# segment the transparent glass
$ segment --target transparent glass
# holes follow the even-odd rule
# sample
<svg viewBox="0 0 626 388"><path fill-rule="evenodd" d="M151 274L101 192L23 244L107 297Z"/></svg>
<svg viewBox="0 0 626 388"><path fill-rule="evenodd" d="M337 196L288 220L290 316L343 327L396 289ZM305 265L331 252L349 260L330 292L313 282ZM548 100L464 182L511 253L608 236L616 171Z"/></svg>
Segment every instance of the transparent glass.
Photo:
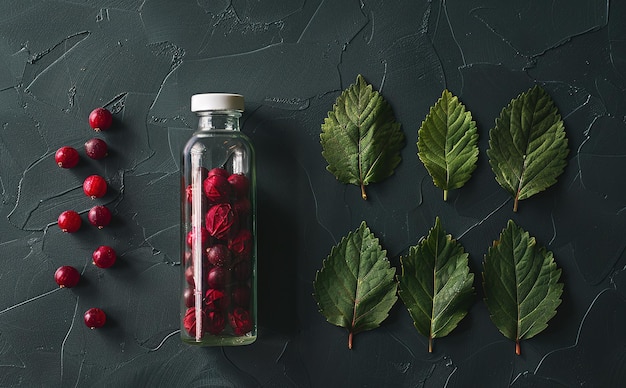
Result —
<svg viewBox="0 0 626 388"><path fill-rule="evenodd" d="M241 112L233 111L197 111L199 118L198 129L187 143L183 151L181 199L182 220L181 235L182 266L181 309L181 336L183 341L192 344L211 346L222 346L250 344L256 340L257 333L256 234L256 189L254 148L248 137L241 132L239 123Z"/></svg>

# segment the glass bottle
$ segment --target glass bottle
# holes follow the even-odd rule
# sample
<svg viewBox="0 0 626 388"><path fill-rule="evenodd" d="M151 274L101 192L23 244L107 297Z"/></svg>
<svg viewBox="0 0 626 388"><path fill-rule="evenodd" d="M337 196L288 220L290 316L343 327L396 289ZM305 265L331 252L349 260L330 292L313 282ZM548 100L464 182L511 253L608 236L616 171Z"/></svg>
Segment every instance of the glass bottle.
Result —
<svg viewBox="0 0 626 388"><path fill-rule="evenodd" d="M191 99L191 110L197 114L199 121L197 130L187 143L183 151L181 200L182 220L181 231L182 267L181 310L181 336L183 341L190 344L222 346L250 344L256 340L257 331L256 274L256 193L254 148L248 137L240 131L240 118L244 109L243 95L210 93L193 95Z"/></svg>

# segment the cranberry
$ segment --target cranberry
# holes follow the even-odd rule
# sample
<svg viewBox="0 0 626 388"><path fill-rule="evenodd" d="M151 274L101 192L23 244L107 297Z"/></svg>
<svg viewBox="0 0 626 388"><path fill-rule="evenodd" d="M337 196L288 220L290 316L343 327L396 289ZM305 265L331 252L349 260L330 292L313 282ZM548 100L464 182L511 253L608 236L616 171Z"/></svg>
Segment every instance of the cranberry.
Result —
<svg viewBox="0 0 626 388"><path fill-rule="evenodd" d="M234 210L237 214L239 219L243 222L250 213L251 205L250 200L246 198L242 198L233 203L233 208Z"/></svg>
<svg viewBox="0 0 626 388"><path fill-rule="evenodd" d="M228 247L235 257L239 259L249 259L252 251L253 243L252 235L249 230L245 229L241 229L228 243Z"/></svg>
<svg viewBox="0 0 626 388"><path fill-rule="evenodd" d="M211 236L221 239L225 238L231 231L237 220L236 214L233 211L230 204L222 203L211 207L207 213L205 219L206 228Z"/></svg>
<svg viewBox="0 0 626 388"><path fill-rule="evenodd" d="M93 207L92 207L88 213L88 219L91 224L101 229L110 224L112 216L110 210L106 206L102 205L98 205Z"/></svg>
<svg viewBox="0 0 626 388"><path fill-rule="evenodd" d="M226 322L225 318L223 313L219 311L210 311L205 313L207 319L205 327L206 332L214 335L218 334L225 328Z"/></svg>
<svg viewBox="0 0 626 388"><path fill-rule="evenodd" d="M241 285L236 287L232 290L231 297L233 302L238 306L246 308L249 307L251 298L251 291L249 287L245 285Z"/></svg>
<svg viewBox="0 0 626 388"><path fill-rule="evenodd" d="M111 113L108 109L101 107L95 109L90 113L89 118L89 125L96 131L105 130L109 128L112 124L113 118Z"/></svg>
<svg viewBox="0 0 626 388"><path fill-rule="evenodd" d="M206 319L206 315L202 309L199 310L200 314L200 323L196 322L196 307L191 307L186 310L185 315L183 319L183 325L190 336L195 337L201 337L203 333L203 323Z"/></svg>
<svg viewBox="0 0 626 388"><path fill-rule="evenodd" d="M224 291L220 289L210 288L205 292L205 303L207 311L213 311L220 310L218 311L227 310L230 304L230 299L228 294Z"/></svg>
<svg viewBox="0 0 626 388"><path fill-rule="evenodd" d="M253 323L249 313L246 309L240 307L236 307L229 315L229 322L235 334L240 336L245 334L251 331L253 327Z"/></svg>
<svg viewBox="0 0 626 388"><path fill-rule="evenodd" d="M76 211L68 210L61 213L58 218L58 225L63 232L73 233L79 230L81 226L82 222L80 215Z"/></svg>
<svg viewBox="0 0 626 388"><path fill-rule="evenodd" d="M219 167L211 169L207 173L207 177L218 175L223 177L228 179L229 173L226 169Z"/></svg>
<svg viewBox="0 0 626 388"><path fill-rule="evenodd" d="M88 157L97 160L101 159L107 156L108 148L107 144L104 140L97 138L92 138L85 143L85 151Z"/></svg>
<svg viewBox="0 0 626 388"><path fill-rule="evenodd" d="M186 307L193 307L195 304L195 298L194 289L192 288L186 287L184 293L183 292L183 297L185 304Z"/></svg>
<svg viewBox="0 0 626 388"><path fill-rule="evenodd" d="M215 267L210 269L207 275L207 283L210 288L216 288L221 289L225 287L228 282L229 272L226 268L222 267Z"/></svg>
<svg viewBox="0 0 626 388"><path fill-rule="evenodd" d="M75 148L68 146L63 146L56 151L55 156L55 160L58 166L62 168L71 168L75 167L78 163L80 158L78 152Z"/></svg>
<svg viewBox="0 0 626 388"><path fill-rule="evenodd" d="M192 266L190 266L186 268L185 273L185 277L187 282L191 287L195 287L194 272L194 267Z"/></svg>
<svg viewBox="0 0 626 388"><path fill-rule="evenodd" d="M77 285L80 279L80 273L74 267L70 266L60 266L55 272L54 277L57 284L62 288L64 287L71 288Z"/></svg>
<svg viewBox="0 0 626 388"><path fill-rule="evenodd" d="M251 270L252 268L250 263L248 260L244 260L239 262L234 266L233 271L234 278L238 281L243 282L249 279L251 275Z"/></svg>
<svg viewBox="0 0 626 388"><path fill-rule="evenodd" d="M209 201L213 203L219 203L228 202L230 198L231 191L231 187L229 183L227 178L221 175L209 175L203 182L203 186L204 192Z"/></svg>
<svg viewBox="0 0 626 388"><path fill-rule="evenodd" d="M114 249L108 246L100 246L93 252L92 256L93 262L97 267L102 268L107 268L111 267L115 263L117 255Z"/></svg>
<svg viewBox="0 0 626 388"><path fill-rule="evenodd" d="M208 260L212 265L219 266L228 266L231 261L231 253L227 247L223 244L216 244L211 247L207 248L206 252L207 252L206 256Z"/></svg>
<svg viewBox="0 0 626 388"><path fill-rule="evenodd" d="M93 199L102 197L106 194L107 190L107 184L106 180L102 177L98 175L91 175L86 178L83 183L83 187L84 193L88 196Z"/></svg>
<svg viewBox="0 0 626 388"><path fill-rule="evenodd" d="M91 308L85 312L84 317L84 322L90 329L94 329L102 327L106 322L106 315L104 311L98 308Z"/></svg>
<svg viewBox="0 0 626 388"><path fill-rule="evenodd" d="M186 240L187 246L191 248L196 240L196 235L198 234L196 229L195 226L192 230L188 232ZM202 245L205 246L206 242L209 237L208 232L205 228L201 227L201 229L199 229L200 233L199 232Z"/></svg>
<svg viewBox="0 0 626 388"><path fill-rule="evenodd" d="M249 192L250 184L249 179L245 175L241 174L233 174L228 177L228 181L231 185L234 193L236 197L241 198L247 197Z"/></svg>

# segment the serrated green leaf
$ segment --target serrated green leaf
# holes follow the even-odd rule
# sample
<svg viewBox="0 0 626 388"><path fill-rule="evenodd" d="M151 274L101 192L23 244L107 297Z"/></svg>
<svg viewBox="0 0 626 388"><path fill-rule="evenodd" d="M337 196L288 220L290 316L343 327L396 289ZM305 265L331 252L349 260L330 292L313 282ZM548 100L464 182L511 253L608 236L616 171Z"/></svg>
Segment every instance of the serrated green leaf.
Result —
<svg viewBox="0 0 626 388"><path fill-rule="evenodd" d="M333 247L329 255L323 262L322 269L317 272L314 283L314 297L318 305L320 313L326 317L327 321L335 325L346 328L349 332L348 347L352 348L353 335L363 331L374 329L388 316L388 312L397 300L397 284L394 280L395 268L391 267L386 255L386 251L381 248L379 241L368 228L364 221L358 229L344 237L338 245Z"/></svg>
<svg viewBox="0 0 626 388"><path fill-rule="evenodd" d="M401 258L402 273L399 277L399 295L409 312L418 331L429 339L429 352L432 352L432 339L447 336L466 315L473 301L474 292L473 285L474 275L469 271L468 260L468 255L460 244L444 231L437 216L434 226L426 238L421 240L417 246L410 247L408 255Z"/></svg>
<svg viewBox="0 0 626 388"><path fill-rule="evenodd" d="M471 112L466 111L465 107L449 90L444 90L442 95L431 109L418 131L418 157L423 163L433 180L434 185L444 191L444 201L447 200L448 190L460 188L469 180L476 167L479 152L478 145L478 134L476 124L472 119Z"/></svg>
<svg viewBox="0 0 626 388"><path fill-rule="evenodd" d="M395 169L401 160L400 151L404 145L404 135L395 119L392 109L382 96L369 85L362 76L358 75L356 82L342 92L321 127L322 131L320 138L323 150L322 155L328 163L327 170L336 176L338 180L344 183L360 186L362 198L368 199L364 187L370 183L376 183L392 175Z"/></svg>
<svg viewBox="0 0 626 388"><path fill-rule="evenodd" d="M564 284L558 282L562 271L557 267L551 252L537 245L535 238L518 226L510 219L506 227L485 256L483 264L483 282L486 304L493 322L506 337L516 342L516 353L520 355L520 340L531 338L545 329L549 320L556 314L556 309L560 304Z"/></svg>
<svg viewBox="0 0 626 388"><path fill-rule="evenodd" d="M494 127L490 131L489 149L487 151L489 161L498 183L514 197L514 212L518 207L518 202L546 189L555 183L567 164L566 158L569 152L563 121L551 97L539 86L535 86L511 101L509 105L503 109Z"/></svg>

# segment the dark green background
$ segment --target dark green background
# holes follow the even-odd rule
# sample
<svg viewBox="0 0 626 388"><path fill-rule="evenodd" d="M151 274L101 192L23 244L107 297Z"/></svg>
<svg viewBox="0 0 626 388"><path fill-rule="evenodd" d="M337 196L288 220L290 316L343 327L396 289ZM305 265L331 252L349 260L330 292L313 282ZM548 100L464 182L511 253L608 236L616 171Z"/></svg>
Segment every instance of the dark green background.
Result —
<svg viewBox="0 0 626 388"><path fill-rule="evenodd" d="M264 0L24 1L0 2L0 379L0 386L299 387L614 387L626 380L626 254L625 148L626 2L589 0L476 1ZM189 110L190 95L200 92L238 92L247 97L242 129L257 145L259 206L259 339L254 345L237 348L197 348L182 344L178 336L179 252L179 150L197 123ZM432 355L400 302L379 329L356 335L353 350L347 350L347 331L324 322L311 295L313 277L333 245L364 220L379 239L393 266L433 226L436 215L469 253L478 296L468 315L450 336L436 341ZM489 319L481 287L482 256L510 218L553 252L565 285L562 304L547 330L522 344L522 356L514 355L514 343L502 336ZM555 186L521 203L518 214L512 212L512 199L495 181L486 157L489 130L507 102L538 83L553 97L564 120L570 148L567 168ZM357 78L360 73L389 101L407 139L400 166L389 180L368 187L369 201L362 201L358 187L340 184L326 171L319 141L320 126L338 95ZM416 155L417 131L428 110L446 87L460 98L478 122L480 151L478 169L464 188L453 191L445 203ZM108 195L95 203L107 203L114 212L114 222L103 231L86 224L86 212L94 203L81 192L82 179L95 172L104 175L111 185ZM81 145L94 135L86 122L90 110L105 105L115 113L114 127L101 135L112 148L108 159L96 162L85 157ZM79 287L59 290L52 277L56 268L69 263L84 273ZM114 268L103 270L91 265L90 253L101 243L113 246L120 256ZM72 171L57 168L53 153L63 144L81 149L82 163ZM85 222L78 234L62 234L56 224L57 215L68 208L80 211ZM91 332L82 322L83 312L94 305L106 310L110 319L105 327Z"/></svg>

